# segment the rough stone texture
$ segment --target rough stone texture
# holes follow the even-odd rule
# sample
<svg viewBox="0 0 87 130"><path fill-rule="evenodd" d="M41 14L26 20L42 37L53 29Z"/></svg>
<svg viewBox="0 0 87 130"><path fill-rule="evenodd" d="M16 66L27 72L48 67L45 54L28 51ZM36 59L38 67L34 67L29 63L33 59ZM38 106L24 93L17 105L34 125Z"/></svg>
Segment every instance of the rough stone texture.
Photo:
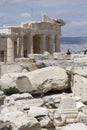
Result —
<svg viewBox="0 0 87 130"><path fill-rule="evenodd" d="M85 106L81 101L77 101L79 102L76 102L76 107L79 111L80 110Z"/></svg>
<svg viewBox="0 0 87 130"><path fill-rule="evenodd" d="M37 107L33 106L35 107L30 107L30 109L28 115L28 116L37 117L42 117L40 116L44 117L42 116L47 116L49 111L47 110L49 109L41 107Z"/></svg>
<svg viewBox="0 0 87 130"><path fill-rule="evenodd" d="M74 67L73 69L73 73L76 74L83 76L87 78L87 66L84 66L80 67Z"/></svg>
<svg viewBox="0 0 87 130"><path fill-rule="evenodd" d="M81 112L78 114L77 120L78 122L83 123L86 125L87 125L87 115Z"/></svg>
<svg viewBox="0 0 87 130"><path fill-rule="evenodd" d="M41 129L40 125L36 119L32 117L27 117L26 114L25 116L23 112L16 110L18 111L8 111L7 114L5 110L2 110L1 117L2 115L2 119L4 122L9 121L11 124L12 130L41 130Z"/></svg>
<svg viewBox="0 0 87 130"><path fill-rule="evenodd" d="M22 69L21 65L15 64L9 64L5 65L7 64L1 66L1 76L5 74L6 73L17 73L20 72L18 73L22 72L23 67Z"/></svg>
<svg viewBox="0 0 87 130"><path fill-rule="evenodd" d="M68 97L64 96L66 97L62 97L60 103L60 109L71 109L76 108L76 104L75 100L69 97Z"/></svg>
<svg viewBox="0 0 87 130"><path fill-rule="evenodd" d="M82 64L83 62L83 64L87 63L86 60L87 62L87 57L83 55L84 56L80 55L81 57L74 58L74 63L77 63Z"/></svg>
<svg viewBox="0 0 87 130"><path fill-rule="evenodd" d="M39 68L43 68L47 66L42 62L44 61L36 61L36 66Z"/></svg>
<svg viewBox="0 0 87 130"><path fill-rule="evenodd" d="M64 89L68 87L68 75L67 75L65 70L61 68L57 67L48 67L44 68L28 73L28 76L32 84L32 87L38 90L36 91L34 92L36 93L43 93L47 92L51 90L60 90Z"/></svg>
<svg viewBox="0 0 87 130"><path fill-rule="evenodd" d="M45 57L41 54L29 54L28 57L33 60L38 61L39 60L43 60L44 58Z"/></svg>
<svg viewBox="0 0 87 130"><path fill-rule="evenodd" d="M77 116L78 112L78 111L76 107L76 103L74 99L69 97L65 97L61 98L61 100L59 109L61 116L62 120L63 119L65 118L65 122L69 123L70 122L74 122Z"/></svg>
<svg viewBox="0 0 87 130"><path fill-rule="evenodd" d="M56 60L63 59L61 60L66 59L67 59L67 57L66 53L62 52L58 52L60 53L53 53L53 59Z"/></svg>
<svg viewBox="0 0 87 130"><path fill-rule="evenodd" d="M30 72L26 69L23 69L22 72L25 73Z"/></svg>
<svg viewBox="0 0 87 130"><path fill-rule="evenodd" d="M51 54L49 52L45 51L43 54L44 58L47 59L51 58Z"/></svg>
<svg viewBox="0 0 87 130"><path fill-rule="evenodd" d="M34 106L39 107L43 105L44 103L42 99L41 98L31 99L23 99L19 100L21 99L15 100L12 98L8 99L10 98L6 98L5 102L3 103L7 106L11 106L12 105L18 109L24 111L26 111L30 109L30 107Z"/></svg>
<svg viewBox="0 0 87 130"><path fill-rule="evenodd" d="M55 129L53 122L52 122L48 116L44 116L46 117L41 117L39 118L41 127L44 128L49 128L47 129L51 128L49 129Z"/></svg>
<svg viewBox="0 0 87 130"><path fill-rule="evenodd" d="M69 94L66 93L49 95L50 96L45 96L41 99L42 98L35 98L30 95L32 94L25 93L23 94L14 94L10 96L6 96L6 98L3 105L0 108L0 121L5 122L9 121L11 125L12 129L10 130L35 130L35 127L37 130L41 128L44 129L51 129L55 130L57 126L59 128L64 126L68 124L79 122L86 124L87 124L87 106L81 102L81 98L79 97L73 96L75 95L71 93ZM57 105L58 103L58 109L55 105L55 104ZM8 130L7 128L6 130Z"/></svg>
<svg viewBox="0 0 87 130"><path fill-rule="evenodd" d="M22 92L39 93L45 93L51 90L60 90L64 89L68 87L68 75L67 75L65 70L61 68L57 67L47 67L45 68L40 69L27 73L16 73L18 74L14 73L8 74L3 75L0 81L0 84L1 88L5 90L5 91L9 91L14 92L14 90L17 91Z"/></svg>
<svg viewBox="0 0 87 130"><path fill-rule="evenodd" d="M83 109L82 107L82 111L86 114L87 114L87 105L84 105Z"/></svg>
<svg viewBox="0 0 87 130"><path fill-rule="evenodd" d="M16 84L18 88L19 92L29 92L29 90L32 90L31 84L29 80L26 76L21 76L23 77L17 77Z"/></svg>
<svg viewBox="0 0 87 130"><path fill-rule="evenodd" d="M60 102L61 96L61 94L51 94L53 95L45 96L43 98L44 102L46 103L53 100L55 103L55 100L59 100L57 101Z"/></svg>
<svg viewBox="0 0 87 130"><path fill-rule="evenodd" d="M68 125L61 129L62 130L87 130L87 126L81 123L75 123L77 124L72 124Z"/></svg>
<svg viewBox="0 0 87 130"><path fill-rule="evenodd" d="M81 96L81 100L84 102L87 102L87 78L85 78L79 75L75 75L74 78L73 87L72 85L72 90L74 94L74 95L79 96Z"/></svg>
<svg viewBox="0 0 87 130"><path fill-rule="evenodd" d="M28 78L22 74L20 73L21 74L16 73L18 74L12 73L8 74L4 74L1 79L0 82L1 89L5 91L6 92L14 93L19 92L28 92L32 90L32 86Z"/></svg>
<svg viewBox="0 0 87 130"><path fill-rule="evenodd" d="M0 106L3 105L5 97L4 92L2 91L0 91Z"/></svg>
<svg viewBox="0 0 87 130"><path fill-rule="evenodd" d="M14 94L10 96L7 96L4 101L5 104L8 104L13 101L13 102L16 101L20 100L18 101L23 100L28 100L33 98L31 94L27 93L22 93L24 94Z"/></svg>
<svg viewBox="0 0 87 130"><path fill-rule="evenodd" d="M61 117L61 115L59 109L56 109L53 111L54 115L53 113L54 119L57 119Z"/></svg>
<svg viewBox="0 0 87 130"><path fill-rule="evenodd" d="M0 121L0 130L12 130L12 128L10 122L6 122Z"/></svg>
<svg viewBox="0 0 87 130"><path fill-rule="evenodd" d="M44 103L47 108L54 108L54 107L58 108L60 103L61 98L61 94L52 94L54 95L44 96L43 99Z"/></svg>
<svg viewBox="0 0 87 130"><path fill-rule="evenodd" d="M15 62L18 63L30 63L32 60L28 57L29 58L20 57L19 58L15 58Z"/></svg>
<svg viewBox="0 0 87 130"><path fill-rule="evenodd" d="M33 71L38 69L36 65L35 61L29 62L27 60L28 63L23 62L25 63L21 63L21 66L24 68L22 69L26 69L28 72ZM23 71L22 70L22 72L23 72Z"/></svg>

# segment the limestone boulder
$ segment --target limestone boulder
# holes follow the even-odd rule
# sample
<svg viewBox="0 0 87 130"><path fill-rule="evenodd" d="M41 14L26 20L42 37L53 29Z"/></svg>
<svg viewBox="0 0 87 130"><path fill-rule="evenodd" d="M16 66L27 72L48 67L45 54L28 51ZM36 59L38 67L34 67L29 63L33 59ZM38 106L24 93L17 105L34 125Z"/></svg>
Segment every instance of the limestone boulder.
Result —
<svg viewBox="0 0 87 130"><path fill-rule="evenodd" d="M43 68L47 66L42 62L44 61L36 61L36 66L39 68Z"/></svg>
<svg viewBox="0 0 87 130"><path fill-rule="evenodd" d="M0 117L1 116L2 117L2 121L7 122L5 121L9 121L11 124L12 130L41 130L40 124L39 123L35 118L26 116L23 112L16 110L18 111L11 111L7 110L6 112L6 110L2 110Z"/></svg>
<svg viewBox="0 0 87 130"><path fill-rule="evenodd" d="M7 96L4 101L5 106L7 104L11 104L13 102L24 100L22 101L26 100L25 101L33 98L31 94L27 93L22 93L24 94L14 94L10 96Z"/></svg>
<svg viewBox="0 0 87 130"><path fill-rule="evenodd" d="M21 65L23 68L23 70L27 70L27 72L28 72L38 69L35 62L31 61L33 62L27 63L21 63ZM22 70L22 72L23 72L23 71Z"/></svg>
<svg viewBox="0 0 87 130"><path fill-rule="evenodd" d="M71 66L67 66L66 69L67 73L71 75L73 72L73 67Z"/></svg>
<svg viewBox="0 0 87 130"><path fill-rule="evenodd" d="M58 108L59 104L60 104L60 100L62 95L58 94L52 94L54 95L45 96L43 97L44 105L48 108Z"/></svg>
<svg viewBox="0 0 87 130"><path fill-rule="evenodd" d="M52 94L48 96L44 96L43 99L45 103L47 103L51 101L55 102L54 103L58 102L57 103L59 102L60 103L61 98L62 94Z"/></svg>
<svg viewBox="0 0 87 130"><path fill-rule="evenodd" d="M5 102L4 100L4 105L9 106L7 107L12 106L13 106L18 109L22 111L23 111L27 112L30 108L34 106L37 107L41 107L44 103L42 99L40 98L35 98L37 99L33 98L20 96L17 97L13 95L14 96L10 96L6 97ZM22 95L23 95L23 94L22 93Z"/></svg>
<svg viewBox="0 0 87 130"><path fill-rule="evenodd" d="M15 64L8 64L6 65L7 64L1 66L1 76L5 74L6 73L17 73L20 72L18 73L22 72L22 68L23 69L21 65Z"/></svg>
<svg viewBox="0 0 87 130"><path fill-rule="evenodd" d="M85 105L82 109L83 113L85 113L87 116L87 105Z"/></svg>
<svg viewBox="0 0 87 130"><path fill-rule="evenodd" d="M51 58L51 54L47 51L46 50L43 54L44 58L46 59L50 59Z"/></svg>
<svg viewBox="0 0 87 130"><path fill-rule="evenodd" d="M56 52L54 53L53 54L53 58L54 60L67 59L67 57L66 53L62 52L57 52L59 53Z"/></svg>
<svg viewBox="0 0 87 130"><path fill-rule="evenodd" d="M77 119L78 122L83 123L86 125L87 125L87 114L85 114L81 112L79 112Z"/></svg>
<svg viewBox="0 0 87 130"><path fill-rule="evenodd" d="M87 56L82 56L84 57L80 57L74 58L74 63L85 64L87 64Z"/></svg>
<svg viewBox="0 0 87 130"><path fill-rule="evenodd" d="M87 78L87 66L83 66L79 67L74 67L73 70L73 74L81 75L82 76Z"/></svg>
<svg viewBox="0 0 87 130"><path fill-rule="evenodd" d="M85 106L81 101L77 101L79 102L76 102L76 107L79 111L83 110L81 109Z"/></svg>
<svg viewBox="0 0 87 130"><path fill-rule="evenodd" d="M66 126L61 129L62 130L87 130L87 126L82 123L78 123L74 124L71 124Z"/></svg>
<svg viewBox="0 0 87 130"><path fill-rule="evenodd" d="M28 78L24 75L20 73L21 74L16 73L18 74L12 73L8 74L4 74L1 79L0 82L1 89L5 91L3 92L10 93L25 92L27 92L32 91L32 86Z"/></svg>
<svg viewBox="0 0 87 130"><path fill-rule="evenodd" d="M55 130L55 127L53 123L49 117L47 116L43 117L41 117L39 118L41 127L44 128L50 129L54 129Z"/></svg>
<svg viewBox="0 0 87 130"><path fill-rule="evenodd" d="M28 57L29 58L22 57L20 58L16 58L15 61L17 63L29 63L33 61Z"/></svg>
<svg viewBox="0 0 87 130"><path fill-rule="evenodd" d="M29 73L28 72L28 77L30 80L32 84L32 87L38 90L33 92L36 93L45 93L51 90L60 90L64 89L68 87L68 76L65 70L61 68L52 66L53 67L48 67L44 68L34 71L33 71Z"/></svg>
<svg viewBox="0 0 87 130"><path fill-rule="evenodd" d="M72 89L72 93L73 92L75 96L80 96L81 97L81 101L86 102L87 102L87 78L83 77L79 75L75 75L74 78Z"/></svg>
<svg viewBox="0 0 87 130"><path fill-rule="evenodd" d="M61 90L67 88L68 88L68 76L65 70L61 68L52 66L53 67L48 67L36 70L31 72L25 73L12 73L3 75L0 81L1 90L2 89L6 91L10 91L11 89L11 92L22 92L39 93L45 93L51 90Z"/></svg>
<svg viewBox="0 0 87 130"><path fill-rule="evenodd" d="M72 123L76 122L77 114L78 116L78 111L76 107L76 102L73 98L69 97L65 97L61 98L60 104L59 111L61 115L62 120L64 121L64 119L66 123Z"/></svg>
<svg viewBox="0 0 87 130"><path fill-rule="evenodd" d="M45 57L41 54L29 54L28 57L33 60L38 61L39 60L43 60L44 58Z"/></svg>
<svg viewBox="0 0 87 130"><path fill-rule="evenodd" d="M47 108L40 107L36 107L34 105L32 108L31 106L28 114L28 116L35 117L42 117L40 116L44 117L42 116L48 116L49 111L48 110Z"/></svg>

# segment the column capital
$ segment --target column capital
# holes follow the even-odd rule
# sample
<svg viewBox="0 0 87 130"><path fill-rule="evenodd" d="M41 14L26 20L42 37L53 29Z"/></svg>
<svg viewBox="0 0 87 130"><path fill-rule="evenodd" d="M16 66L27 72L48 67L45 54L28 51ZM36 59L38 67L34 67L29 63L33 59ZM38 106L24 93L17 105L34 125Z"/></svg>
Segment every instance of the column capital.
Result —
<svg viewBox="0 0 87 130"><path fill-rule="evenodd" d="M25 34L23 33L17 33L17 37L24 37Z"/></svg>

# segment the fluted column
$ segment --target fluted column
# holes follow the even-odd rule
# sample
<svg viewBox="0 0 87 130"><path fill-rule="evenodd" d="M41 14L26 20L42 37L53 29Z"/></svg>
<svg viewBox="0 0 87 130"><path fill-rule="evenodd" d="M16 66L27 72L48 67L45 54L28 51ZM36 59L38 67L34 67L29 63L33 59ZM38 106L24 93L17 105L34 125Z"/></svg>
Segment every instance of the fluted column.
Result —
<svg viewBox="0 0 87 130"><path fill-rule="evenodd" d="M19 57L19 46L20 40L18 35L17 40L17 57Z"/></svg>
<svg viewBox="0 0 87 130"><path fill-rule="evenodd" d="M41 35L40 38L40 53L44 53L46 50L46 36L45 35Z"/></svg>
<svg viewBox="0 0 87 130"><path fill-rule="evenodd" d="M7 39L7 62L9 63L13 63L14 61L14 41L13 36L9 36Z"/></svg>
<svg viewBox="0 0 87 130"><path fill-rule="evenodd" d="M23 35L18 35L17 44L17 53L19 57L24 57L24 46Z"/></svg>
<svg viewBox="0 0 87 130"><path fill-rule="evenodd" d="M60 37L61 36L57 35L55 37L55 52L60 52Z"/></svg>
<svg viewBox="0 0 87 130"><path fill-rule="evenodd" d="M28 54L33 54L33 36L34 35L30 34L28 35L27 36L27 48Z"/></svg>

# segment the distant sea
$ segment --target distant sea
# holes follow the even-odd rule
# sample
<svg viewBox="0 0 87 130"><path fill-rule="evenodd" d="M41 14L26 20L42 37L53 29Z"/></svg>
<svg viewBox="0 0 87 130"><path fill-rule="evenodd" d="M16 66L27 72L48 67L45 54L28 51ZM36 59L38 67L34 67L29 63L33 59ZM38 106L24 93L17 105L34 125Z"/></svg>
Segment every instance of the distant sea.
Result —
<svg viewBox="0 0 87 130"><path fill-rule="evenodd" d="M67 48L68 49L72 52L70 53L81 53L85 51L86 49L87 51L87 37L62 37L61 40L61 47L60 45L61 49L62 52L67 52Z"/></svg>

